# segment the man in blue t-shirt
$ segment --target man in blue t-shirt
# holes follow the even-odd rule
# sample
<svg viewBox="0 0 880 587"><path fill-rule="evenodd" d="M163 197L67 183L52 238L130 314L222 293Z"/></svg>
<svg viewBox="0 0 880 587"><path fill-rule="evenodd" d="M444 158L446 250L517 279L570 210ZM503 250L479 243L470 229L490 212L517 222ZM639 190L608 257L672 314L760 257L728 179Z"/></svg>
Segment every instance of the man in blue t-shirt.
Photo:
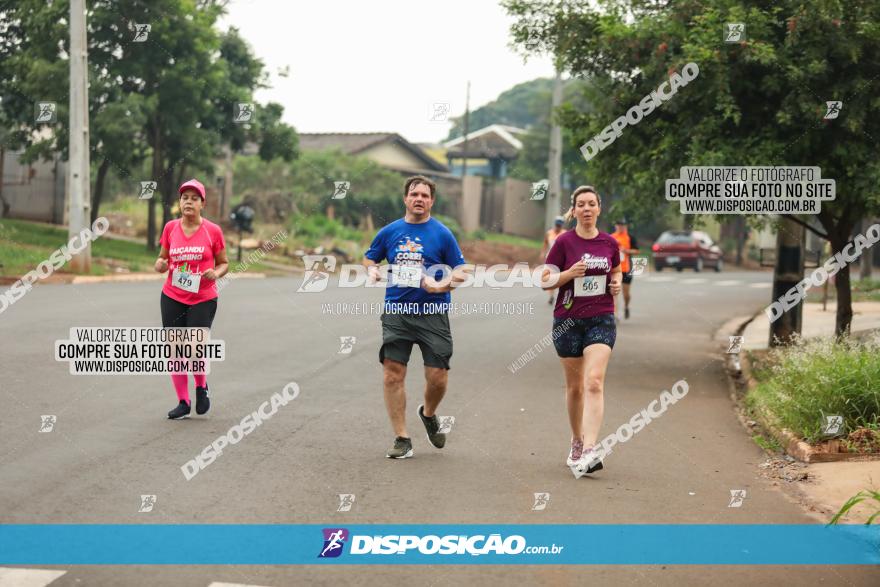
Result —
<svg viewBox="0 0 880 587"><path fill-rule="evenodd" d="M386 259L390 267L383 314L381 318L383 342L378 355L384 371L384 395L386 406L396 438L393 446L385 455L390 458L407 458L413 456L412 443L407 431L405 418L406 398L404 381L413 344L419 345L424 361L426 384L424 404L419 406L418 411L430 441L436 448L443 448L446 438L435 412L446 391L450 358L452 354L452 339L447 312L451 288L465 280L463 255L452 232L429 214L435 200L435 184L426 177L416 176L407 179L404 186L405 216L383 227L373 240L363 262L373 283L381 278L379 263Z"/></svg>

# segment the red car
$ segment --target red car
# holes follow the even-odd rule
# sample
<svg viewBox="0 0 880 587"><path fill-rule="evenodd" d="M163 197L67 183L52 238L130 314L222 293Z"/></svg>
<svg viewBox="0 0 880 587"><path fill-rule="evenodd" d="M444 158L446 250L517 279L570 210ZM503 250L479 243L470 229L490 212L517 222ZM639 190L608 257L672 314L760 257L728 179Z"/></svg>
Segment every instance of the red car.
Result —
<svg viewBox="0 0 880 587"><path fill-rule="evenodd" d="M717 272L721 272L723 265L723 252L706 233L699 231L665 231L659 237L652 247L655 270L659 272L666 267L674 267L680 272L686 267L692 268L697 272L701 271L706 267L712 267Z"/></svg>

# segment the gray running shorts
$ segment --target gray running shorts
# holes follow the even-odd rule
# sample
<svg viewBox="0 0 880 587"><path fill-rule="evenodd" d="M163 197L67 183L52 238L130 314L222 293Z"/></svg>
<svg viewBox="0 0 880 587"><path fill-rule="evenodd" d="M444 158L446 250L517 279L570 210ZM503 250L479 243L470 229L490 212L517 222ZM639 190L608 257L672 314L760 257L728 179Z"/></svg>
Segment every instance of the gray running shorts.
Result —
<svg viewBox="0 0 880 587"><path fill-rule="evenodd" d="M408 364L413 344L418 344L422 354L425 366L450 369L449 363L453 350L453 345L448 315L444 313L440 314L404 314L386 313L381 316L383 343L379 352L379 360L383 363L385 358L404 364Z"/></svg>

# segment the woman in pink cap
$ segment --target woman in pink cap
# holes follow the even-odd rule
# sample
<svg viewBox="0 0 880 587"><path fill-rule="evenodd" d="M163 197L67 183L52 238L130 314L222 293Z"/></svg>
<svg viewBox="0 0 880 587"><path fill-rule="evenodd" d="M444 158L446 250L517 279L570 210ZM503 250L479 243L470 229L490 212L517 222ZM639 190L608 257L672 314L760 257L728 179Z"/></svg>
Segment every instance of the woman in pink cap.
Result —
<svg viewBox="0 0 880 587"><path fill-rule="evenodd" d="M181 218L170 221L165 226L160 240L161 250L154 267L158 273L170 272L162 290L160 306L164 328L210 328L216 312L218 292L215 281L227 273L228 264L223 233L219 226L201 217L201 211L205 202L205 189L202 183L193 178L179 186L179 201ZM179 400L179 405L168 413L168 419L178 419L188 417L191 411L187 372L178 372L170 375ZM194 372L196 399L196 414L204 414L209 410L210 404L205 373Z"/></svg>

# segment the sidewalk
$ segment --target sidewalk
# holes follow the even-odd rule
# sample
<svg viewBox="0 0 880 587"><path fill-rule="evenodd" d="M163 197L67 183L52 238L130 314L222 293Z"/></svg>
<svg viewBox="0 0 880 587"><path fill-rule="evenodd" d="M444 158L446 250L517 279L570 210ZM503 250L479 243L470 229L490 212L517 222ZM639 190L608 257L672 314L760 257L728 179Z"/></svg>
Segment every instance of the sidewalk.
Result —
<svg viewBox="0 0 880 587"><path fill-rule="evenodd" d="M834 335L836 307L836 302L828 302L826 311L822 311L822 303L808 303L803 305L802 333L803 337L810 338ZM851 329L852 333L874 329L880 329L880 302L865 301L861 302L853 302L853 317ZM762 311L748 325L743 333L743 349L748 350L768 349L770 324L767 315Z"/></svg>
<svg viewBox="0 0 880 587"><path fill-rule="evenodd" d="M817 463L805 465L809 478L806 482L799 482L798 486L808 501L815 505L830 520L848 499L862 490L880 488L880 461L843 461L839 462ZM853 508L842 520L847 523L864 523L877 508L877 501L866 500Z"/></svg>

